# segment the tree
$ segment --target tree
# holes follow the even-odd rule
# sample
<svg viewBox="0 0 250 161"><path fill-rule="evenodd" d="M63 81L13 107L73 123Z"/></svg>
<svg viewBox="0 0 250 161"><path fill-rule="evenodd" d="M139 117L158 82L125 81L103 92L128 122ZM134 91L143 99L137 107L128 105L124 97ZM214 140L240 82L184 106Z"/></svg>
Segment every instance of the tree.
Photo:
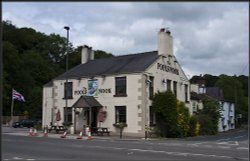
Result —
<svg viewBox="0 0 250 161"><path fill-rule="evenodd" d="M14 88L24 95L26 102L24 103L15 102L14 113L16 115L22 115L26 110L29 114L29 117L34 118L41 119L42 115L42 91L43 85L47 83L57 76L65 72L66 62L66 55L67 39L57 34L46 35L31 28L18 28L9 21L2 21L3 31L3 80L3 115L5 116L10 115L10 110L12 95L12 88ZM74 48L71 42L69 42L69 69L79 64L81 60L81 52L78 48ZM102 51L96 51L100 53L98 57L105 57L113 55Z"/></svg>
<svg viewBox="0 0 250 161"><path fill-rule="evenodd" d="M200 125L200 134L203 135L212 135L217 134L218 130L218 125L220 117L221 117L220 112L220 106L218 101L209 97L205 97L203 101L203 109L199 110L198 113L197 118L198 116L198 121Z"/></svg>
<svg viewBox="0 0 250 161"><path fill-rule="evenodd" d="M220 75L219 78L220 79L216 82L216 86L220 87L223 91L223 94L225 99L235 103L235 106L236 114L242 114L242 119L243 123L247 123L248 119L248 103L247 101L248 97L244 96L243 86L241 82L239 81L238 80L236 76L231 77L231 76L224 75Z"/></svg>
<svg viewBox="0 0 250 161"><path fill-rule="evenodd" d="M178 137L180 133L180 132L177 125L178 116L177 111L177 101L175 95L169 90L165 92L158 92L154 95L153 100L152 106L154 111L156 115L156 125L159 130L160 130L161 136L166 137Z"/></svg>

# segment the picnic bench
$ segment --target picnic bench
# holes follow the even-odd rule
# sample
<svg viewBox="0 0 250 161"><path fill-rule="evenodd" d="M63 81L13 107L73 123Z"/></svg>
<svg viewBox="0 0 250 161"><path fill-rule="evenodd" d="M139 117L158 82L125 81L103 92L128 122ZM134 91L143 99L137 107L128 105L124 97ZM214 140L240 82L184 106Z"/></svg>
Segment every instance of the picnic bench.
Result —
<svg viewBox="0 0 250 161"><path fill-rule="evenodd" d="M48 130L49 134L51 131L54 131L58 134L61 130L63 132L67 130L68 129L64 126L53 126L55 125L51 126Z"/></svg>
<svg viewBox="0 0 250 161"><path fill-rule="evenodd" d="M110 130L109 132L108 128L104 127L92 127L91 130L92 135L93 134L97 134L99 137L99 135L103 136L103 134L108 134L106 135L110 136Z"/></svg>

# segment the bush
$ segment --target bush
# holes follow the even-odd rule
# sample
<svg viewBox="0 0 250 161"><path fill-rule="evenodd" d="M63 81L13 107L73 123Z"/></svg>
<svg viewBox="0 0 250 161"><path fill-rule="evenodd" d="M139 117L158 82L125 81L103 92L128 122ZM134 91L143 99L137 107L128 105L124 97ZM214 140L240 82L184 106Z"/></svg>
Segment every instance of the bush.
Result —
<svg viewBox="0 0 250 161"><path fill-rule="evenodd" d="M189 111L187 107L184 106L186 105L182 102L179 102L178 100L177 105L178 117L178 121L177 123L178 127L176 132L180 134L181 137L185 137L188 135L189 127L190 129L189 124L190 116Z"/></svg>
<svg viewBox="0 0 250 161"><path fill-rule="evenodd" d="M189 126L188 136L197 136L199 133L199 126L198 119L196 115L193 115L190 117Z"/></svg>
<svg viewBox="0 0 250 161"><path fill-rule="evenodd" d="M177 101L175 96L171 91L168 91L164 92L159 92L154 95L152 106L153 106L153 111L155 112L156 116L156 125L160 132L160 136L165 137L177 137L181 136L179 134L180 131L177 125L178 114L177 113Z"/></svg>

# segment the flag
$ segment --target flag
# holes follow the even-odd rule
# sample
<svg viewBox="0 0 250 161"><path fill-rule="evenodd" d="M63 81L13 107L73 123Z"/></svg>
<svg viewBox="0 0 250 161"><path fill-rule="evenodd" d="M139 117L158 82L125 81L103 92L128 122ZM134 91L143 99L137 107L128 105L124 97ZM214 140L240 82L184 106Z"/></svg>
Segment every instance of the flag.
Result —
<svg viewBox="0 0 250 161"><path fill-rule="evenodd" d="M25 100L22 94L21 94L15 90L13 88L12 93L12 97L13 101L15 98L16 100L25 102Z"/></svg>

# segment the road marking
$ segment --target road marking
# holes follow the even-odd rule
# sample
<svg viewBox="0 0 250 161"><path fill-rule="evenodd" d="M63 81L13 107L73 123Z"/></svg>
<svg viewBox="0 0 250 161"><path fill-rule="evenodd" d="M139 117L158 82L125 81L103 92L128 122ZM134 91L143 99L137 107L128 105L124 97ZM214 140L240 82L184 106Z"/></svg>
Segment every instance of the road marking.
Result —
<svg viewBox="0 0 250 161"><path fill-rule="evenodd" d="M187 156L194 156L209 157L222 158L235 159L235 157L234 157L219 155L204 154L190 153L175 152L161 151L155 150L139 149L132 149L126 148L112 147L108 147L96 146L92 146L90 147L97 148L105 149L110 148L108 149L123 150L134 151L143 152L160 153L164 153L170 155ZM237 159L248 160L248 158L247 158L239 158Z"/></svg>
<svg viewBox="0 0 250 161"><path fill-rule="evenodd" d="M215 143L218 144L223 144L230 145L234 145L238 146L239 145L238 141L236 141L233 143L225 142ZM234 141L230 141L232 142Z"/></svg>
<svg viewBox="0 0 250 161"><path fill-rule="evenodd" d="M228 138L226 139L220 139L215 141L226 141L231 139L232 138Z"/></svg>
<svg viewBox="0 0 250 161"><path fill-rule="evenodd" d="M218 146L218 148L227 149L231 148L230 147L226 146Z"/></svg>
<svg viewBox="0 0 250 161"><path fill-rule="evenodd" d="M15 157L12 158L15 160L23 160L23 158Z"/></svg>
<svg viewBox="0 0 250 161"><path fill-rule="evenodd" d="M194 143L194 145L206 143L208 142L200 142L198 143Z"/></svg>
<svg viewBox="0 0 250 161"><path fill-rule="evenodd" d="M239 147L236 149L241 150L248 150L250 148L246 147Z"/></svg>
<svg viewBox="0 0 250 161"><path fill-rule="evenodd" d="M247 136L248 135L244 135L240 136L234 137L235 139L240 138Z"/></svg>

